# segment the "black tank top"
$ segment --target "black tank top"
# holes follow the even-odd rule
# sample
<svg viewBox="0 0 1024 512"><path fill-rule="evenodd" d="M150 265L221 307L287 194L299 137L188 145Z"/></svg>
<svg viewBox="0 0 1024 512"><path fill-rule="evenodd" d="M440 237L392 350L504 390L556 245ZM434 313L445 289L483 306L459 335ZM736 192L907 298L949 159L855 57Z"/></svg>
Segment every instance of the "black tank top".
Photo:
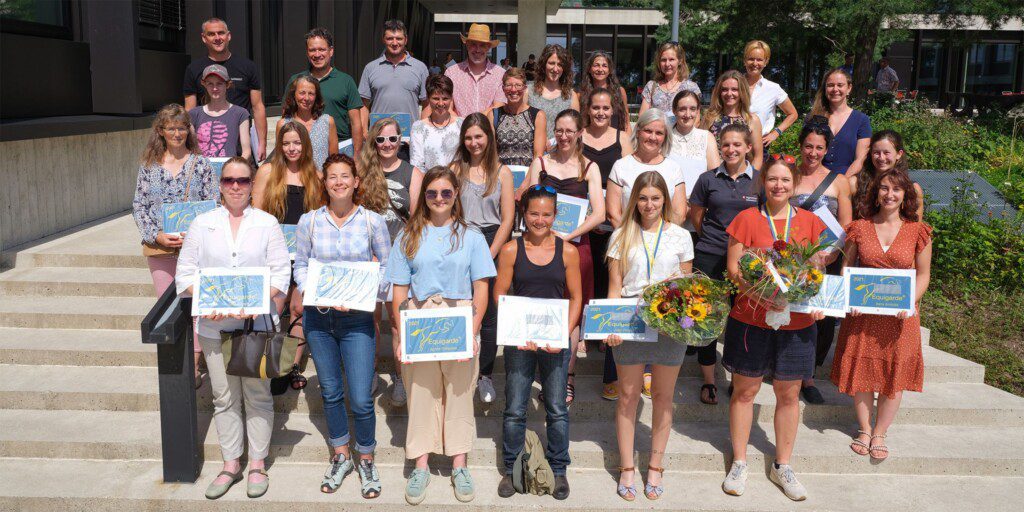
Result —
<svg viewBox="0 0 1024 512"><path fill-rule="evenodd" d="M598 165L602 180L602 186L606 188L607 181L613 166L615 162L621 158L622 148L620 141L621 131L616 131L616 141L611 145L605 148L598 150L584 143L582 152L587 159Z"/></svg>
<svg viewBox="0 0 1024 512"><path fill-rule="evenodd" d="M562 255L563 245L563 240L556 236L554 256L549 264L542 266L535 265L528 258L523 237L517 238L517 253L513 271L512 285L515 296L548 299L561 299L565 297L566 281L564 264Z"/></svg>
<svg viewBox="0 0 1024 512"><path fill-rule="evenodd" d="M295 185L287 185L287 190L284 216L282 224L298 224L300 218L305 212L304 196L305 192L304 187Z"/></svg>
<svg viewBox="0 0 1024 512"><path fill-rule="evenodd" d="M576 177L567 178L563 179L552 176L545 170L544 157L540 157L540 161L542 169L539 175L539 184L552 187L559 193L585 199L589 196L588 180L579 181ZM594 162L589 162L588 168Z"/></svg>

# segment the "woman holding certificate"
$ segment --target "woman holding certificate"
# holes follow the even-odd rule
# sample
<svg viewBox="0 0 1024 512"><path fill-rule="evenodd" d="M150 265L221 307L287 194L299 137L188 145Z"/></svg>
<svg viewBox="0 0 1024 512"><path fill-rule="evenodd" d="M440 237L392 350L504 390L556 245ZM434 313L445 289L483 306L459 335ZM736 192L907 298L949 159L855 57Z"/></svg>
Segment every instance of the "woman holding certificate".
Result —
<svg viewBox="0 0 1024 512"><path fill-rule="evenodd" d="M640 296L645 287L679 274L687 274L692 271L693 247L690 234L672 221L673 216L668 184L659 172L649 171L641 174L634 181L621 226L612 234L607 255L609 272L609 298L631 298ZM619 335L611 335L604 341L612 348L617 366L620 397L616 409L616 426L621 468L617 492L624 500L633 501L638 496L635 483L634 446L636 414L644 381L644 364L651 365L653 416L650 459L644 494L650 500L657 500L664 492L662 462L671 429L675 383L685 355L685 346L661 335L656 341L623 341Z"/></svg>
<svg viewBox="0 0 1024 512"><path fill-rule="evenodd" d="M498 487L499 496L506 498L515 494L512 475L515 461L524 446L528 405L535 376L541 382L547 429L545 454L555 478L552 495L555 499L565 500L570 492L565 470L570 462L568 402L567 373L570 363L571 349L540 347L529 341L524 347L505 346L503 354L506 373L503 449L504 475ZM515 296L543 299L562 299L569 296L569 326L574 325L579 319L583 304L579 252L551 230L556 216L557 195L553 188L543 185L533 185L525 192L522 201L526 231L522 237L505 244L500 254L498 273L493 294L496 301L512 289ZM559 130L564 128L557 120L555 130L559 146L563 146Z"/></svg>
<svg viewBox="0 0 1024 512"><path fill-rule="evenodd" d="M733 464L722 485L724 493L738 496L744 493L748 470L746 456L754 410L754 400L764 377L772 377L776 403L774 424L776 439L775 461L769 473L770 480L782 488L787 497L795 501L806 500L806 491L796 478L790 464L800 417L799 400L801 381L813 378L816 334L815 322L824 316L819 312L814 315L792 312L789 323L777 331L766 323L767 311L784 311L785 305L750 292L751 283L745 282L739 268L740 257L749 249L768 251L780 242L793 243L815 242L826 225L811 212L790 206L789 201L801 178L793 156L776 154L767 163L757 182L765 197L765 205L745 209L736 216L726 230L728 236L727 268L731 280L737 284L739 291L725 328L722 364L732 375L734 388L730 403L730 435L733 452Z"/></svg>
<svg viewBox="0 0 1024 512"><path fill-rule="evenodd" d="M270 293L272 300L272 314L255 317L255 330L273 330L274 326L267 323L268 317L277 322L277 313L284 305L284 292L289 287L289 257L283 233L274 217L250 206L253 170L247 159L233 156L223 166L220 187L223 206L197 216L190 227L181 250L175 282L178 294L194 295L193 285L200 270L213 267L268 267L270 272ZM269 487L264 461L268 453L274 422L274 412L269 380L226 375L221 333L243 329L243 318L237 315L212 315L197 318L198 343L207 360L215 410L214 419L224 462L223 470L210 484L206 492L206 498L216 499L224 495L231 486L243 478L240 459L247 439L249 467L247 495L251 498L262 496Z"/></svg>
<svg viewBox="0 0 1024 512"><path fill-rule="evenodd" d="M599 168L583 156L581 136L583 128L583 118L576 110L566 109L556 115L554 132L556 143L553 151L536 159L530 167L530 184L548 187L557 193L588 200L591 213L570 232L557 234L567 240L578 250L578 260L582 286L583 302L587 303L594 298L594 277L589 232L605 221L605 207ZM574 330L570 346L566 402L571 404L574 399L574 369L580 332Z"/></svg>
<svg viewBox="0 0 1024 512"><path fill-rule="evenodd" d="M923 383L924 368L922 355L918 306L929 284L932 249L930 227L922 222L918 214L920 197L906 172L893 169L876 177L867 193L872 200L861 203L861 219L854 221L847 229L847 239L845 249L847 265L881 269L915 269L914 314L901 312L895 316L870 315L851 309L841 326L831 376L839 391L853 396L859 429L850 447L856 453L880 461L888 457L889 450L885 443L886 433L896 417L904 390L921 392ZM879 393L874 424L871 423L874 392Z"/></svg>
<svg viewBox="0 0 1024 512"><path fill-rule="evenodd" d="M321 492L332 493L338 489L346 475L356 469L362 482L361 496L370 499L381 495L381 484L374 460L376 418L372 395L372 384L375 379L374 362L376 351L374 318L371 312L340 307L326 308L305 306L303 330L318 374L332 455L330 465L321 484ZM323 187L326 205L302 215L296 230L295 282L300 293L315 293L319 283L310 282L310 263L365 262L378 261L382 272L387 267L390 248L390 238L384 217L361 206L363 193L353 160L344 154L329 155L325 163ZM354 418L356 451L360 454L358 464L353 462L350 447L349 417L345 402L345 383L349 392L347 401ZM380 282L378 300L386 298L386 283Z"/></svg>
<svg viewBox="0 0 1024 512"><path fill-rule="evenodd" d="M401 311L473 306L472 334L472 359L420 361L403 365L402 372L407 392L408 422L405 443L406 457L415 460L415 467L408 481L405 494L407 502L414 505L423 501L430 478L428 459L430 453L444 454L453 458L452 482L457 500L469 502L475 497L474 483L468 469L466 455L472 448L476 435L473 396L480 360L476 357L480 350L479 333L488 302L488 280L496 275L493 259L484 235L470 228L464 217L460 192L461 182L455 172L443 167L433 167L424 176L417 209L413 212L403 232L395 241L386 279L392 284L393 297L391 319L401 319ZM393 340L396 361L403 361L402 329Z"/></svg>

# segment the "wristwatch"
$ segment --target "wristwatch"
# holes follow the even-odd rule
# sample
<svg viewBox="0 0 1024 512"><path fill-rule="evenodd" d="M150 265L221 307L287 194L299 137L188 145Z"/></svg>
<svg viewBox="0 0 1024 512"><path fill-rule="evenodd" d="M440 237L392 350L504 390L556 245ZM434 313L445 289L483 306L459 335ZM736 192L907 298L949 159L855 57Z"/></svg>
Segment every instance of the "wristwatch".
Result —
<svg viewBox="0 0 1024 512"><path fill-rule="evenodd" d="M778 135L780 138L783 134L783 133L778 127L774 127L773 129Z"/></svg>

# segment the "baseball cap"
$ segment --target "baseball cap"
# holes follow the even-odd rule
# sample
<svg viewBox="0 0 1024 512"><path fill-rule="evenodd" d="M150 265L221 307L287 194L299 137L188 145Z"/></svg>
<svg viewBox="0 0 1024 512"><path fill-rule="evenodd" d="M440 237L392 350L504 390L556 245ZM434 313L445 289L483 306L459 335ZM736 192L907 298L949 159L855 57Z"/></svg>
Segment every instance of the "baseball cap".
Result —
<svg viewBox="0 0 1024 512"><path fill-rule="evenodd" d="M230 80L229 74L225 67L219 64L211 64L204 69L200 80L205 80L209 75L214 75L218 76L227 82L231 81Z"/></svg>

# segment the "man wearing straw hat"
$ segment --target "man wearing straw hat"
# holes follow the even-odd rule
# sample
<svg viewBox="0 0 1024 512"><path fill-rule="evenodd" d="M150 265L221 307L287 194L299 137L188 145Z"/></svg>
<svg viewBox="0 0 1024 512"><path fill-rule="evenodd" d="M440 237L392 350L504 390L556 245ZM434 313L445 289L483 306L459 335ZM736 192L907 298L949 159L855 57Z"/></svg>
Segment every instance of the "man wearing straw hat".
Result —
<svg viewBox="0 0 1024 512"><path fill-rule="evenodd" d="M500 41L491 39L489 26L482 24L472 24L467 35L461 36L467 50L466 60L448 68L444 73L452 80L454 87L453 102L456 113L459 117L465 117L474 112L486 112L503 104L505 98L502 88L502 81L505 70L488 60L488 54Z"/></svg>

